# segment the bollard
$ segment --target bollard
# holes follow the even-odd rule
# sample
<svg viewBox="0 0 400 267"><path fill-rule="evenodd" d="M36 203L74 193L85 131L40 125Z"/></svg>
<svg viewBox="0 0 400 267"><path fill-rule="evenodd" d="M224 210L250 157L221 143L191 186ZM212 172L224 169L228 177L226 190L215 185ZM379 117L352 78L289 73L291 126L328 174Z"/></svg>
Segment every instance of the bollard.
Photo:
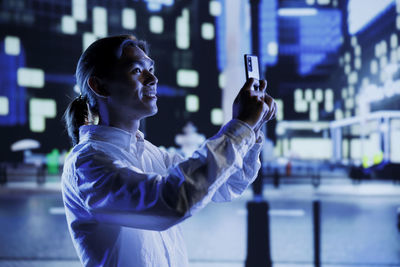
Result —
<svg viewBox="0 0 400 267"><path fill-rule="evenodd" d="M397 210L397 228L400 233L400 206Z"/></svg>
<svg viewBox="0 0 400 267"><path fill-rule="evenodd" d="M269 218L269 204L265 201L251 201L247 203L247 209L248 213L247 220L247 256L245 266L248 267L272 267L270 248Z"/></svg>
<svg viewBox="0 0 400 267"><path fill-rule="evenodd" d="M0 185L3 185L7 183L7 169L6 164L0 164Z"/></svg>
<svg viewBox="0 0 400 267"><path fill-rule="evenodd" d="M320 259L320 232L320 201L318 200L314 200L313 203L313 227L314 247L314 265L315 267L319 267L321 266Z"/></svg>

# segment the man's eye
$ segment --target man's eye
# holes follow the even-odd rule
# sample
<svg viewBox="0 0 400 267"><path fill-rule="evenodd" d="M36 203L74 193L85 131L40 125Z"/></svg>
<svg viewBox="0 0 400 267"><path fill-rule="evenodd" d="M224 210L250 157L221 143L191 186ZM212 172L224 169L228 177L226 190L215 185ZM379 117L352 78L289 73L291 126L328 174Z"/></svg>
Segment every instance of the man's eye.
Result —
<svg viewBox="0 0 400 267"><path fill-rule="evenodd" d="M132 70L133 71L131 72L136 74L141 72L140 68L135 68Z"/></svg>
<svg viewBox="0 0 400 267"><path fill-rule="evenodd" d="M149 72L154 73L154 68L150 68L149 71Z"/></svg>

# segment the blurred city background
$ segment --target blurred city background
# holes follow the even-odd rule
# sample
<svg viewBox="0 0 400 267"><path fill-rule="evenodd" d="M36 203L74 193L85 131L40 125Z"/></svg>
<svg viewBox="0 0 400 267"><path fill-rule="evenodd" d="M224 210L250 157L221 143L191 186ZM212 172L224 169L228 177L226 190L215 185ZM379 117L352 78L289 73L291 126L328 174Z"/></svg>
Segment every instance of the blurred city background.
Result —
<svg viewBox="0 0 400 267"><path fill-rule="evenodd" d="M317 250L321 266L344 267L349 266L400 266L400 1L392 0L105 0L1 0L0 5L0 177L0 266L80 266L70 239L62 205L60 178L64 159L71 147L62 119L64 111L71 100L80 94L73 75L81 52L95 40L109 35L129 33L150 43L150 55L156 62L159 114L142 122L141 129L149 141L168 150L188 156L197 146L217 132L231 117L232 101L245 81L243 53L258 54L262 77L268 80L268 93L275 98L278 105L277 117L264 128L267 140L262 153L262 168L259 175L259 185L246 191L243 197L231 203L213 204L182 224L188 249L191 266L244 266L248 256L248 210L245 204L253 199L254 191L262 192L263 201L268 204L269 259L277 267L315 266ZM319 246L316 250L316 232Z"/></svg>

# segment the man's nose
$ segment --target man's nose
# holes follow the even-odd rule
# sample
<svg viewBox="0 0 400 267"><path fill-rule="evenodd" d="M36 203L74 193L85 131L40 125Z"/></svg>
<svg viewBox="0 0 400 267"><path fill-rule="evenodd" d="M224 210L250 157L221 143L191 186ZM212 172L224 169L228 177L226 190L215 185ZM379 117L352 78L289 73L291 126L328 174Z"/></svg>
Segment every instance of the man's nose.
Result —
<svg viewBox="0 0 400 267"><path fill-rule="evenodd" d="M155 75L155 74L149 71L146 71L145 75L146 75L145 81L145 85L156 85L158 83L158 79Z"/></svg>

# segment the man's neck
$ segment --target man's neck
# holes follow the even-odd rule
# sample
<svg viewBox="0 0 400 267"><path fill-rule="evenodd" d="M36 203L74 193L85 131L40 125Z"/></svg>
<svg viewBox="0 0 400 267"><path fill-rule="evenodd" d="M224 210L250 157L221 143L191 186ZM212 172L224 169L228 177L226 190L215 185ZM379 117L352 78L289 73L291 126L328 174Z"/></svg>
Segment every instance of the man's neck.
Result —
<svg viewBox="0 0 400 267"><path fill-rule="evenodd" d="M104 108L100 103L99 107L100 115L99 121L99 125L108 126L119 128L126 131L131 133L135 133L138 131L140 124L140 119L132 118L128 118L125 114L117 113L113 113L108 109Z"/></svg>

